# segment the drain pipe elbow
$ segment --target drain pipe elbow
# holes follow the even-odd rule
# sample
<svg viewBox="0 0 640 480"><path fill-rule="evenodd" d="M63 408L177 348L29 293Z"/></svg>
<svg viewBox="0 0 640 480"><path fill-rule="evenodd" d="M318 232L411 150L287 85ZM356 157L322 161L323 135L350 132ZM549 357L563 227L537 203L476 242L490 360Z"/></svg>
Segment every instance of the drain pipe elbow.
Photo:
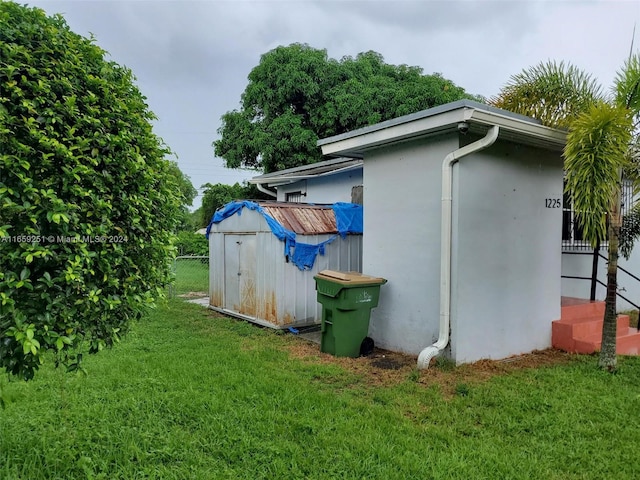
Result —
<svg viewBox="0 0 640 480"><path fill-rule="evenodd" d="M277 198L277 193L264 187L262 184L258 183L256 183L257 189L261 192L271 196L272 197Z"/></svg>
<svg viewBox="0 0 640 480"><path fill-rule="evenodd" d="M417 364L417 368L421 370L424 369L428 369L431 361L434 358L442 351L435 344L430 346L423 349L420 353L418 357ZM446 344L442 348L446 347Z"/></svg>
<svg viewBox="0 0 640 480"><path fill-rule="evenodd" d="M422 369L428 368L431 360L442 352L449 342L451 289L451 261L452 219L452 172L453 166L461 158L472 153L488 148L498 139L499 127L494 124L483 138L449 153L444 159L442 165L441 234L441 264L440 287L440 319L438 340L434 344L423 349L418 356L417 368Z"/></svg>

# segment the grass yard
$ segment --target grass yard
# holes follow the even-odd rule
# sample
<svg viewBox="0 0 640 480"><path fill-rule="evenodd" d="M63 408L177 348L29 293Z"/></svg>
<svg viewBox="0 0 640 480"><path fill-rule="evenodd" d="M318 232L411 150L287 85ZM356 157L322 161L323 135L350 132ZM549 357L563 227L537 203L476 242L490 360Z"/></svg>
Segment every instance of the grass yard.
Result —
<svg viewBox="0 0 640 480"><path fill-rule="evenodd" d="M172 295L177 296L197 297L208 296L209 272L209 264L208 259L179 257L175 260L174 267L175 279L171 289Z"/></svg>
<svg viewBox="0 0 640 480"><path fill-rule="evenodd" d="M639 469L636 452L640 431L640 359L620 358L620 373L612 375L596 370L596 358L544 352L526 360L502 363L487 362L456 368L445 362L423 373L413 369L413 362L381 351L374 358L334 359L298 338L217 315L197 306L174 300L137 324L119 346L86 359L89 376L66 374L47 366L29 383L3 380L4 395L10 400L5 410L0 410L0 479L421 479L636 479Z"/></svg>

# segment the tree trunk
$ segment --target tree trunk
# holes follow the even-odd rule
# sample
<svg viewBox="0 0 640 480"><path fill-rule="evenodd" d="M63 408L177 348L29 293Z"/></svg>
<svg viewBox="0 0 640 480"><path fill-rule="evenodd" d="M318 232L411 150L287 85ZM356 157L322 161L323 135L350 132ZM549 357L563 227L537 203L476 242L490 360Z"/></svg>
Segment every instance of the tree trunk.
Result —
<svg viewBox="0 0 640 480"><path fill-rule="evenodd" d="M616 351L616 341L617 319L616 309L617 285L618 251L619 237L621 225L620 204L620 194L618 193L614 202L612 210L610 214L608 232L608 257L607 280L607 288L600 357L599 362L600 367L609 371L615 371L617 362Z"/></svg>

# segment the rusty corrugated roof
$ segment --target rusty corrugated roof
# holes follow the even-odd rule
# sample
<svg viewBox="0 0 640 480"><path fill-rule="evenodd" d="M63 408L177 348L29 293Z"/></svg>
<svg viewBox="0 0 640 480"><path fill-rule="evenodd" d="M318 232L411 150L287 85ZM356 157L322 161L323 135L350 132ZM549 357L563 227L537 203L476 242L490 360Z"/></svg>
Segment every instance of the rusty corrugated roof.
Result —
<svg viewBox="0 0 640 480"><path fill-rule="evenodd" d="M321 234L337 233L337 227L333 209L329 206L308 205L287 203L270 203L266 202L260 204L265 212L272 217L285 228L298 234L308 235Z"/></svg>

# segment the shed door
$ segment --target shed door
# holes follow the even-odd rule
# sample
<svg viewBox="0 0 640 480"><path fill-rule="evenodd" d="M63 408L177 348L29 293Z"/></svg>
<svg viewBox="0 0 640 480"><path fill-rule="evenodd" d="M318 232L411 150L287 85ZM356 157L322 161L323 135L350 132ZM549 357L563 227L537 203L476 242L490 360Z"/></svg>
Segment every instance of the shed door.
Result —
<svg viewBox="0 0 640 480"><path fill-rule="evenodd" d="M256 272L256 234L226 234L225 239L225 301L224 308L246 315L256 317L256 290L255 286Z"/></svg>

